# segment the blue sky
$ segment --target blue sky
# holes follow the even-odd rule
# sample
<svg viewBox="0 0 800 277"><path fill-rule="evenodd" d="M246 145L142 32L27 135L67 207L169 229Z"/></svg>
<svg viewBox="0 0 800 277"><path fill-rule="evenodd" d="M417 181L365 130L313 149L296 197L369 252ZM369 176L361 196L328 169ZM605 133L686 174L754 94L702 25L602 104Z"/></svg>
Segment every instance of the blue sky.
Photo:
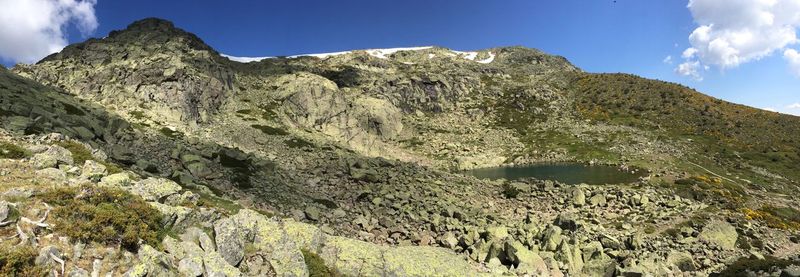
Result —
<svg viewBox="0 0 800 277"><path fill-rule="evenodd" d="M520 45L563 56L588 72L626 72L646 77L681 83L710 95L734 102L762 108L772 108L782 112L800 114L800 105L795 109L788 106L800 102L800 75L790 69L784 51L796 47L796 42L779 37L773 40L758 39L777 32L775 28L740 26L729 22L749 22L753 17L749 10L774 12L780 24L781 12L791 8L758 6L755 0L695 0L691 9L686 6L690 1L668 0L639 1L635 0L596 0L424 1L220 1L198 0L154 1L68 0L94 4L95 26L76 19L62 23L63 35L69 43L82 41L88 36L101 37L113 30L123 28L132 21L146 17L160 17L173 21L178 26L199 36L220 52L235 56L271 56L329 52L357 49L436 45L461 50L472 50L499 46ZM710 37L724 39L723 34L744 30L754 34L756 43L731 46L740 54L734 59L716 52L708 41L689 36L702 25L714 26ZM681 73L675 71L679 64L697 62L698 67ZM783 22L795 33L800 22ZM681 57L686 48L694 48L698 54ZM3 54L0 46L3 63L8 66L15 62ZM0 10L5 5L13 6L12 0L0 0ZM732 2L740 2L735 11L729 11ZM8 24L3 18L0 12L0 24ZM1 26L0 39L4 39ZM664 62L668 55L672 61Z"/></svg>

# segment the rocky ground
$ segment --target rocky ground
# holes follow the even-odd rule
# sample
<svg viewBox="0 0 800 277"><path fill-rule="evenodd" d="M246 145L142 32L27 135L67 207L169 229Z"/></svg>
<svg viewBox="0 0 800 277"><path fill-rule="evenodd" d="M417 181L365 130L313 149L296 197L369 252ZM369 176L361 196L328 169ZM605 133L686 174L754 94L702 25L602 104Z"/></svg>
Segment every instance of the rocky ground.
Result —
<svg viewBox="0 0 800 277"><path fill-rule="evenodd" d="M217 276L243 275L320 276L520 275L539 276L701 276L717 274L797 275L800 221L792 161L791 130L783 132L775 146L754 156L725 144L710 143L712 136L700 131L687 135L664 122L636 121L652 114L667 114L666 106L651 113L637 106L633 116L586 105L575 84L589 77L563 58L520 47L493 48L468 54L437 47L381 55L366 50L328 57L276 58L245 64L228 61L196 37L162 20L146 19L101 39L70 46L37 64L0 70L0 112L5 142L21 154L2 159L3 197L9 210L21 213L4 219L5 244L30 246L39 269L69 272L158 276L165 274ZM48 209L65 213L67 204L91 202L94 188L118 188L145 202L128 203L162 219L148 236L88 237L73 229L62 229ZM463 169L554 161L609 164L648 173L632 184L572 185L543 180L482 180L460 174ZM766 117L757 122L791 128L796 120ZM723 105L697 107L703 114L725 109ZM622 104L594 98L592 103L623 108ZM699 128L716 125L710 113ZM620 82L638 89L638 78ZM675 89L646 83L643 88ZM662 90L658 99L673 102ZM737 136L748 130L731 128ZM590 85L587 95L599 95ZM134 217L134 223L152 219Z"/></svg>

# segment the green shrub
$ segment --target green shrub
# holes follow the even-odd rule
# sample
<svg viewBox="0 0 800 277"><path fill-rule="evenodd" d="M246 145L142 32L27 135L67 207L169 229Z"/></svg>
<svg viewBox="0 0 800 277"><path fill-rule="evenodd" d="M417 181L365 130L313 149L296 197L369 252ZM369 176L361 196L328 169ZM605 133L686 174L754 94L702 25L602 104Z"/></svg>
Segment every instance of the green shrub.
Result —
<svg viewBox="0 0 800 277"><path fill-rule="evenodd" d="M35 265L35 261L37 254L33 248L29 246L19 247L0 248L0 276L47 276L48 270L43 267Z"/></svg>
<svg viewBox="0 0 800 277"><path fill-rule="evenodd" d="M519 189L509 183L504 183L503 186L503 190L502 192L505 197L511 199L515 198L519 195L520 191Z"/></svg>
<svg viewBox="0 0 800 277"><path fill-rule="evenodd" d="M309 271L309 277L333 277L344 276L336 270L328 268L323 259L316 254L305 249L302 249L301 251L303 255L305 263Z"/></svg>
<svg viewBox="0 0 800 277"><path fill-rule="evenodd" d="M56 206L52 213L55 220L56 231L66 235L72 239L84 242L97 242L107 244L118 244L127 249L134 251L138 248L139 241L152 246L157 246L163 237L164 231L161 227L162 215L141 198L119 189L90 186L86 186L79 188L58 188L49 190L38 196L45 202Z"/></svg>
<svg viewBox="0 0 800 277"><path fill-rule="evenodd" d="M81 144L77 142L71 141L64 141L56 143L56 144L70 151L73 158L74 164L80 166L84 164L86 160L94 160L90 150ZM113 163L105 161L97 161L106 167L108 174L112 174L119 173L123 171L119 166Z"/></svg>
<svg viewBox="0 0 800 277"><path fill-rule="evenodd" d="M25 158L30 156L30 152L21 147L11 143L5 142L0 142L0 158L13 159L20 159Z"/></svg>
<svg viewBox="0 0 800 277"><path fill-rule="evenodd" d="M62 141L55 144L60 146L70 151L72 155L73 160L76 165L83 165L86 160L92 160L94 159L92 155L90 150L83 145L77 142L73 141Z"/></svg>
<svg viewBox="0 0 800 277"><path fill-rule="evenodd" d="M269 135L287 135L290 134L286 131L282 129L272 127L264 125L251 125L251 127L259 130L263 133Z"/></svg>

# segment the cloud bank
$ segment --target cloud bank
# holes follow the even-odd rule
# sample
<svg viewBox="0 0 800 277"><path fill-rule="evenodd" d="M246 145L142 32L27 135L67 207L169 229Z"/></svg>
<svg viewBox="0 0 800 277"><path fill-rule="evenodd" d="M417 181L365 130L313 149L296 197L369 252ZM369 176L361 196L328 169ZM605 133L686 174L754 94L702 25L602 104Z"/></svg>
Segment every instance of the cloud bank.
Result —
<svg viewBox="0 0 800 277"><path fill-rule="evenodd" d="M679 74L697 79L698 70L689 70L710 66L721 69L734 68L742 64L754 61L772 55L776 52L783 52L785 58L793 67L793 72L800 76L800 59L796 50L786 48L799 42L796 32L800 25L800 0L690 0L687 6L698 26L689 36L690 47L685 50L682 56L685 61L675 69Z"/></svg>
<svg viewBox="0 0 800 277"><path fill-rule="evenodd" d="M50 54L61 50L67 45L66 28L70 23L74 24L83 35L88 35L95 31L98 25L94 10L97 0L0 0L0 59L14 62L33 63Z"/></svg>

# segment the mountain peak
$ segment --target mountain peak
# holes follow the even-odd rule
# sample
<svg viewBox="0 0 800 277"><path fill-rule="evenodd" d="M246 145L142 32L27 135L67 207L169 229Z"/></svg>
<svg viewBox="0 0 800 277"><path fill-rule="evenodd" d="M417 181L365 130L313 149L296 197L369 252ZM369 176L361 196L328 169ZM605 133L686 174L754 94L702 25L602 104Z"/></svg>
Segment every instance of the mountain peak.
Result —
<svg viewBox="0 0 800 277"><path fill-rule="evenodd" d="M103 57L107 55L95 55L99 52L115 52L122 49L128 49L132 47L140 47L144 49L141 53L147 55L151 53L182 52L187 49L205 51L216 54L217 52L196 35L176 27L171 21L152 17L136 21L128 25L125 29L112 31L103 39L91 38L84 42L70 45L59 52L44 58L38 63L86 55Z"/></svg>

